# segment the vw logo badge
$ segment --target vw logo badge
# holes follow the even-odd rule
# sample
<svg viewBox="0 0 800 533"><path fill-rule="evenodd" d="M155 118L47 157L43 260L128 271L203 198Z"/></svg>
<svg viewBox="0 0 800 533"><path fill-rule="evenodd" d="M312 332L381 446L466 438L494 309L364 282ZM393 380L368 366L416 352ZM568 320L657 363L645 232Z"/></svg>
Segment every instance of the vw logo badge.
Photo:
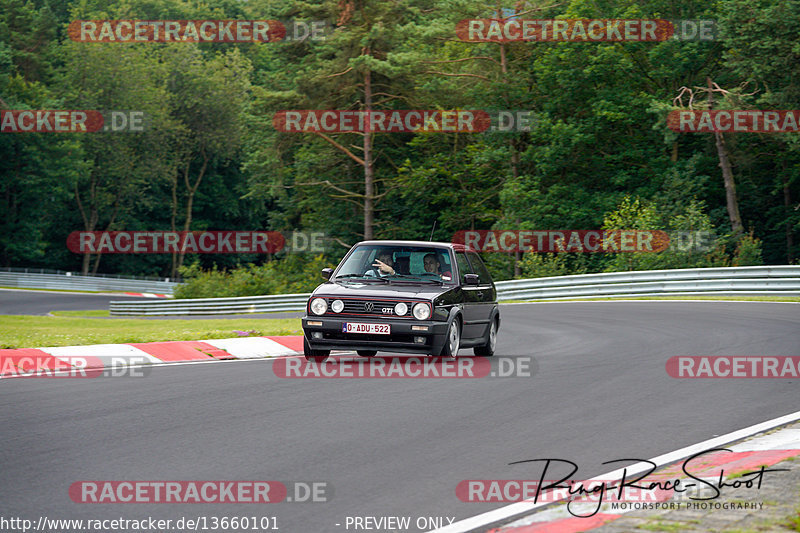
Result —
<svg viewBox="0 0 800 533"><path fill-rule="evenodd" d="M374 308L374 304L371 302L366 302L364 308L366 312L373 312Z"/></svg>

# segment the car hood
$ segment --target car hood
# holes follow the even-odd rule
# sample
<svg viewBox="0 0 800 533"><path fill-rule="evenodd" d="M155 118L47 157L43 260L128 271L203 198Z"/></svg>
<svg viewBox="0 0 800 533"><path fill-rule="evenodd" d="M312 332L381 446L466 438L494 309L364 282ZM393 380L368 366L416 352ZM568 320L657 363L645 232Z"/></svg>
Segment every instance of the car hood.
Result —
<svg viewBox="0 0 800 533"><path fill-rule="evenodd" d="M365 282L367 283L351 282L339 283L327 282L320 285L314 290L313 295L374 298L413 298L432 299L455 288L451 285L425 284L387 283Z"/></svg>

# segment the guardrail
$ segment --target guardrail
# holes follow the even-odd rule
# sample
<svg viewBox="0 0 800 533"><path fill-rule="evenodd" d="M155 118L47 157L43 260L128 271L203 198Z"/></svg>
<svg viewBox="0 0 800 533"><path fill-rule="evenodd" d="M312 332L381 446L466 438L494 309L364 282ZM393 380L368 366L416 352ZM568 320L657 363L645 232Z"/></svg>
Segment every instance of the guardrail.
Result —
<svg viewBox="0 0 800 533"><path fill-rule="evenodd" d="M800 296L800 266L768 266L640 271L578 275L504 281L496 282L499 301L520 300L555 300L573 298L595 298L667 295L777 295ZM158 301L111 301L110 312L111 316L134 315L194 315L256 313L279 311L304 311L309 293L300 294Z"/></svg>
<svg viewBox="0 0 800 533"><path fill-rule="evenodd" d="M259 313L282 311L303 311L310 293L304 294L276 295L241 297L170 300L151 300L143 301L135 300L110 302L110 315L114 316L137 315L203 315Z"/></svg>
<svg viewBox="0 0 800 533"><path fill-rule="evenodd" d="M0 287L92 291L112 291L172 294L174 287L179 284L175 282L121 277L89 276L76 275L69 272L61 273L47 273L16 271L0 271Z"/></svg>
<svg viewBox="0 0 800 533"><path fill-rule="evenodd" d="M800 296L800 265L778 266L728 267L621 272L552 277L497 282L499 300L554 300L574 298L594 298L684 295L775 295Z"/></svg>
<svg viewBox="0 0 800 533"><path fill-rule="evenodd" d="M40 274L57 274L70 276L71 275L80 275L74 272L52 269L24 267L0 267L0 272L6 272ZM157 276L135 275L110 274L102 273L93 273L85 275L89 277L105 278L124 279L128 280L133 279L151 281L164 281L169 282L170 278L159 277Z"/></svg>

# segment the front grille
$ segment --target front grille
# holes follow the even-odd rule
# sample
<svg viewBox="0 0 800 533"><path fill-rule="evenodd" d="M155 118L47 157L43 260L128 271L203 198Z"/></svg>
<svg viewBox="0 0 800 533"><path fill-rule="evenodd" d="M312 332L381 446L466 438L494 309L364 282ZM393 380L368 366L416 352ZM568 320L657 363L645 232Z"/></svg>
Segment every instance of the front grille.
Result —
<svg viewBox="0 0 800 533"><path fill-rule="evenodd" d="M405 319L412 318L411 309L416 302L410 301L404 301L408 307L407 313L403 316L398 316L394 314L394 306L400 301L396 300L349 299L342 299L344 306L342 313L335 313L329 309L327 314L335 316L350 315L377 317L391 317L399 319ZM392 310L389 314L384 312L384 308ZM329 306L334 299L327 298ZM372 304L371 311L368 304Z"/></svg>

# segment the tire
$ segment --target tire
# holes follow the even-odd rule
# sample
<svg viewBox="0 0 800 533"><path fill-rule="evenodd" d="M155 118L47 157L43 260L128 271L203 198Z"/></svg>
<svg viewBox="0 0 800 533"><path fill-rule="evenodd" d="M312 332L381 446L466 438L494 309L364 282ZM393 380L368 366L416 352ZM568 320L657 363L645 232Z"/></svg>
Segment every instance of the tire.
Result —
<svg viewBox="0 0 800 533"><path fill-rule="evenodd" d="M459 349L461 336L460 320L456 317L448 328L447 335L444 346L442 349L440 356L452 358L456 358Z"/></svg>
<svg viewBox="0 0 800 533"><path fill-rule="evenodd" d="M305 359L308 361L314 361L318 363L322 363L328 358L330 354L330 350L312 350L307 340L304 335L304 344L303 346Z"/></svg>
<svg viewBox="0 0 800 533"><path fill-rule="evenodd" d="M367 357L371 357L376 355L378 351L374 350L358 350L356 351L359 356Z"/></svg>
<svg viewBox="0 0 800 533"><path fill-rule="evenodd" d="M488 357L493 356L495 352L498 327L497 324L498 322L495 318L492 322L489 329L489 334L486 345L478 346L473 348L474 355Z"/></svg>

